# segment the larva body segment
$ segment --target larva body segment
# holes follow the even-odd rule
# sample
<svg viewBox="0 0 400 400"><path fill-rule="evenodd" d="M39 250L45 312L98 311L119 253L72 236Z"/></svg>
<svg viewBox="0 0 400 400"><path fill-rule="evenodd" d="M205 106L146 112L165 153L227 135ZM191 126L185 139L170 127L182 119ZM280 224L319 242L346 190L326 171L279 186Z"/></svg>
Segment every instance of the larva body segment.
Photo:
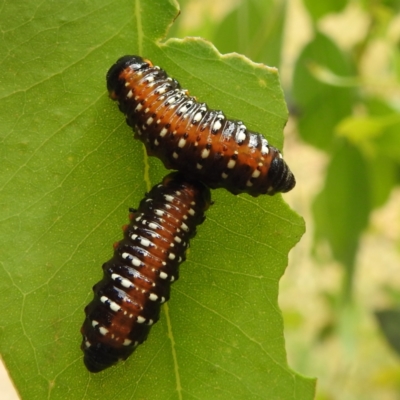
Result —
<svg viewBox="0 0 400 400"><path fill-rule="evenodd" d="M196 226L202 223L205 217L204 212L210 205L210 190L202 184L186 178L178 173L173 173L165 177L162 183L154 186L141 202L138 209L131 214L131 223L124 228L124 238L114 246L114 256L102 266L104 276L93 288L94 298L85 309L86 318L81 329L83 337L81 348L84 353L84 363L89 371L98 372L129 356L139 344L146 340L151 327L159 318L161 304L169 299L170 287L171 283L178 279L178 267L185 259L185 253L190 240L196 233Z"/></svg>
<svg viewBox="0 0 400 400"><path fill-rule="evenodd" d="M261 134L250 131L241 121L227 119L222 111L209 109L207 104L199 102L180 86L176 80L170 78L165 71L139 56L123 56L111 67L107 74L107 86L111 98L118 101L120 110L126 115L127 123L134 129L136 136L145 144L148 154L159 157L166 168L178 170L188 176L199 180L212 188L224 188L234 194L245 193L255 196L262 194L272 195L278 192L287 192L295 186L295 178L277 148L269 145L267 140Z"/></svg>

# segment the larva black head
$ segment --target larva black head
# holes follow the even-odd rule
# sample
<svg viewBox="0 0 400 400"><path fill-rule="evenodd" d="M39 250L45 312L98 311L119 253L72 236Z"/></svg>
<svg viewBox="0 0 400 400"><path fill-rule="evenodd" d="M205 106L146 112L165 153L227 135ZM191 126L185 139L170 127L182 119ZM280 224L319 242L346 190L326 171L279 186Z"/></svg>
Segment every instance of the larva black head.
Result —
<svg viewBox="0 0 400 400"><path fill-rule="evenodd" d="M149 67L149 63L145 61L142 57L134 55L129 55L121 57L115 64L114 63L107 73L106 77L107 83L107 87L111 97L113 97L113 93L118 93L123 86L124 82L120 80L120 75L123 70L129 67L134 71L138 71Z"/></svg>
<svg viewBox="0 0 400 400"><path fill-rule="evenodd" d="M268 194L272 195L281 192L285 193L293 189L296 183L295 179L293 174L284 160L280 157L275 157L271 163L269 171L268 176L272 190L270 190Z"/></svg>
<svg viewBox="0 0 400 400"><path fill-rule="evenodd" d="M88 348L83 348L82 344L82 349L84 352L84 363L86 367L90 372L95 373L100 372L105 369L117 363L122 357L119 357L118 352L114 349L107 345L99 342L95 345ZM130 354L124 354L123 357L125 358Z"/></svg>

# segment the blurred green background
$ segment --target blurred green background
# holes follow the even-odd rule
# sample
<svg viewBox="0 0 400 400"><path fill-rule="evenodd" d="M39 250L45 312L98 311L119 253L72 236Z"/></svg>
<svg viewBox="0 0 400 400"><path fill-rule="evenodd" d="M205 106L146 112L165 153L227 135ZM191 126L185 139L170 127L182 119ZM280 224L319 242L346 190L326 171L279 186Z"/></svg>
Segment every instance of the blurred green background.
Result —
<svg viewBox="0 0 400 400"><path fill-rule="evenodd" d="M285 157L299 182L294 190L283 197L306 220L307 232L291 254L289 266L281 282L280 305L284 315L289 364L295 371L318 378L317 400L375 399L386 400L400 399L400 276L399 272L400 216L399 166L400 160L400 2L396 0L180 0L181 14L169 31L169 37L200 36L212 41L221 53L234 52L242 53L255 61L278 67L290 112L290 119L285 131Z"/></svg>
<svg viewBox="0 0 400 400"><path fill-rule="evenodd" d="M399 265L400 213L399 209L400 117L400 1L340 0L245 0L239 1L181 0L181 14L170 31L169 37L201 36L213 42L221 53L236 52L244 54L255 61L278 67L291 116L285 131L285 156L299 181L294 191L284 196L293 208L306 219L307 233L291 253L290 264L281 282L280 303L284 316L289 365L297 371L318 378L316 399L400 399L400 282Z"/></svg>

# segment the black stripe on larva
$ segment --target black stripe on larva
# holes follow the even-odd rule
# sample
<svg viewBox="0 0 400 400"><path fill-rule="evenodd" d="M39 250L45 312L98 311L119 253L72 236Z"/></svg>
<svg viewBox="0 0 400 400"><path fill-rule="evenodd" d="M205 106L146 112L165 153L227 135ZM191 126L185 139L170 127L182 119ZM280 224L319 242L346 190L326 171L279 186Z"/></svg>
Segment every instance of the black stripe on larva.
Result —
<svg viewBox="0 0 400 400"><path fill-rule="evenodd" d="M136 132L136 136L145 144L148 154L159 157L167 168L177 169L187 176L201 181L212 188L222 187L235 194L244 192L254 196L266 193L272 195L278 192L287 192L295 186L295 179L278 149L270 145L261 134L248 130L241 121L227 119L222 111L209 109L206 103L200 103L179 85L177 81L168 77L165 71L138 56L123 56L111 67L107 74L107 87L111 98L118 101L120 110L125 113L127 122Z"/></svg>
<svg viewBox="0 0 400 400"><path fill-rule="evenodd" d="M208 188L197 181L189 180L181 174L173 173L164 178L163 182L153 187L140 204L137 210L133 210L130 224L124 228L124 238L114 246L114 256L102 266L104 274L103 279L93 286L94 298L85 309L86 318L81 329L83 337L81 348L84 353L84 362L89 372L98 372L128 357L140 343L146 340L151 327L159 318L161 304L169 299L170 287L171 283L178 279L178 267L185 259L185 253L190 240L196 233L196 226L204 221L204 211L210 206L210 193Z"/></svg>

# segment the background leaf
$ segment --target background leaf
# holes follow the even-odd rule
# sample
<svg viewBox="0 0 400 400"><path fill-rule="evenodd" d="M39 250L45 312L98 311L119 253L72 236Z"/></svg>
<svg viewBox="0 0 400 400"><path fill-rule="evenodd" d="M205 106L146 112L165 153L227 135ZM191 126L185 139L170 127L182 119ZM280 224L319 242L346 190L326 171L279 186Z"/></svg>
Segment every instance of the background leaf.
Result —
<svg viewBox="0 0 400 400"><path fill-rule="evenodd" d="M238 55L221 56L211 44L199 39L171 40L163 44L158 43L178 13L177 3L167 0L110 2L102 0L95 2L70 2L63 6L49 2L5 3L2 8L0 18L3 33L0 96L2 172L0 176L1 200L1 252L0 285L2 317L0 350L11 376L23 399L99 398L106 399L239 398L312 399L315 383L296 374L287 367L281 314L277 304L278 284L287 263L287 253L304 232L303 221L284 204L280 196L253 198L245 195L233 196L222 190L212 192L215 202L190 249L187 262L181 267L181 280L173 285L171 301L163 308L161 320L153 329L147 342L126 362L96 375L89 374L83 366L79 330L84 318L83 309L92 297L91 287L101 276L101 264L112 256L111 243L121 237L119 226L127 222L127 207L136 205L150 187L161 180L166 171L158 160L148 159L142 145L134 140L115 104L108 99L105 87L105 72L123 54L142 54L164 68L200 99L208 102L211 107L224 109L228 116L243 119L249 128L266 134L274 145L282 147L282 131L287 114L276 70L252 63Z"/></svg>
<svg viewBox="0 0 400 400"><path fill-rule="evenodd" d="M334 128L341 119L352 113L353 89L346 87L338 87L319 81L316 76L312 73L313 67L322 67L340 76L346 77L350 75L351 69L344 55L331 39L320 33L316 33L315 37L302 51L296 63L293 78L293 89L294 106L299 115L298 124L299 133L302 139L316 147L326 151L330 151L334 142Z"/></svg>
<svg viewBox="0 0 400 400"><path fill-rule="evenodd" d="M345 0L327 0L323 1L313 0L304 0L304 4L307 8L310 15L314 20L317 20L323 16L327 14L342 11L349 1Z"/></svg>

